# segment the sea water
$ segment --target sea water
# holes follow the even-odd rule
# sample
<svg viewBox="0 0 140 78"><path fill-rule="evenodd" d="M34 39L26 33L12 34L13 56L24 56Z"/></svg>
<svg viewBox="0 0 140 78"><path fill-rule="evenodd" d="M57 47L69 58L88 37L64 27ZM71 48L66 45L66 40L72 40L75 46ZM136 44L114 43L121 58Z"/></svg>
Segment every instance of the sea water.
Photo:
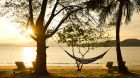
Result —
<svg viewBox="0 0 140 78"><path fill-rule="evenodd" d="M15 66L15 61L23 61L27 66L31 66L31 62L35 60L36 56L36 47L0 47L0 66ZM60 47L50 47L46 50L47 56L47 65L50 66L75 66L75 60L68 56L64 51L64 49L68 51L68 52L72 54L72 50L71 47L63 47L63 49ZM126 63L128 65L140 65L140 47L121 47L123 59ZM116 64L117 64L116 50L115 47L112 47L103 58L96 61L92 63L85 65L88 66L96 66L96 65L100 66L105 65L107 61L113 61L115 65ZM99 48L90 49L90 50L85 56L85 58L92 58L97 56L101 54L111 47L97 47ZM75 54L77 57L81 57L81 55L79 54L79 50L76 46L74 49ZM82 48L80 51L81 52L83 53L87 51L87 48Z"/></svg>

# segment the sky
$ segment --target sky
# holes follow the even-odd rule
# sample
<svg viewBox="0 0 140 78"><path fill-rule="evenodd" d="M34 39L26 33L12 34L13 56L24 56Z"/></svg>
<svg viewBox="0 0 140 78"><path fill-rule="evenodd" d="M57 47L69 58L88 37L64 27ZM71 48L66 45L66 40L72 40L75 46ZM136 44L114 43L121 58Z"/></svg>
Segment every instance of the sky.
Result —
<svg viewBox="0 0 140 78"><path fill-rule="evenodd" d="M120 34L121 40L133 38L140 39L140 13L134 13L133 15L130 23L126 25L124 23L121 27L121 29ZM115 27L112 32L111 31L111 35L113 36L114 39L115 37Z"/></svg>
<svg viewBox="0 0 140 78"><path fill-rule="evenodd" d="M1 17L0 18L0 44L10 44L8 43L13 44L26 44L35 42L31 39L31 38L24 35L20 33L20 30L16 28L15 24L13 23L12 23L5 18ZM133 38L140 39L140 14L136 13L135 13L132 18L131 22L127 25L123 25L121 26L121 30L120 37L121 35L121 40ZM111 32L112 37L114 37L111 39L115 39L115 27L114 27Z"/></svg>
<svg viewBox="0 0 140 78"><path fill-rule="evenodd" d="M33 41L30 37L23 34L21 34L20 30L16 27L19 27L15 25L18 25L14 23L9 21L5 18L0 18L0 43L3 44L10 44L8 43L13 44L26 44L30 42L34 42Z"/></svg>

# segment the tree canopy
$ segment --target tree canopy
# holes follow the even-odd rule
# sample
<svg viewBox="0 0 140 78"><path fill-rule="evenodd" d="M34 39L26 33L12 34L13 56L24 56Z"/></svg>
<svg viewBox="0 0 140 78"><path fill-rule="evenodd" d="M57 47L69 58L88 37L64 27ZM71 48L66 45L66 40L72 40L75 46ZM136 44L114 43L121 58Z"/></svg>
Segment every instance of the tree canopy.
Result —
<svg viewBox="0 0 140 78"><path fill-rule="evenodd" d="M87 7L89 7L85 4L87 4L86 0L78 1L80 0L7 0L4 5L1 6L5 9L5 10L3 14L7 14L9 16L13 18L13 20L19 23L20 23L21 26L20 26L23 31L23 32L30 28L33 32L33 33L29 35L36 41L37 45L37 49L36 66L35 73L38 74L44 74L47 72L46 69L46 48L49 48L47 47L46 46L46 39L47 39L53 36L58 30L62 25L67 25L66 21L71 15L73 16L78 14L82 15L83 14L89 14L88 11Z"/></svg>

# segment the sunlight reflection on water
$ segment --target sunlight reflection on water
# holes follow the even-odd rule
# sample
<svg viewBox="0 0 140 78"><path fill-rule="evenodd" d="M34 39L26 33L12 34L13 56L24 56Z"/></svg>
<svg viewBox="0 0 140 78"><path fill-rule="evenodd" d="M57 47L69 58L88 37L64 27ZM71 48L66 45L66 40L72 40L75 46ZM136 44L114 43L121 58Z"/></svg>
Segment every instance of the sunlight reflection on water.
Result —
<svg viewBox="0 0 140 78"><path fill-rule="evenodd" d="M32 66L32 61L34 61L36 57L35 58L36 53L34 52L34 48L28 47L24 47L23 50L23 60L26 64L28 66Z"/></svg>

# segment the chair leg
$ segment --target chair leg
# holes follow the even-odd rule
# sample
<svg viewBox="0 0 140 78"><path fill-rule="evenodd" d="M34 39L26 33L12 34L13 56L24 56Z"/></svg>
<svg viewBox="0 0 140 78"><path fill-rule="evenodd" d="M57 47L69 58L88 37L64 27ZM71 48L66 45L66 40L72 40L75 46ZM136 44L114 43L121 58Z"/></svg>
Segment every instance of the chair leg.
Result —
<svg viewBox="0 0 140 78"><path fill-rule="evenodd" d="M13 70L13 76L10 78L14 78L16 73L15 74L15 70Z"/></svg>
<svg viewBox="0 0 140 78"><path fill-rule="evenodd" d="M108 69L108 73L113 73L113 70L112 69Z"/></svg>
<svg viewBox="0 0 140 78"><path fill-rule="evenodd" d="M13 70L13 75L15 75L15 70Z"/></svg>

